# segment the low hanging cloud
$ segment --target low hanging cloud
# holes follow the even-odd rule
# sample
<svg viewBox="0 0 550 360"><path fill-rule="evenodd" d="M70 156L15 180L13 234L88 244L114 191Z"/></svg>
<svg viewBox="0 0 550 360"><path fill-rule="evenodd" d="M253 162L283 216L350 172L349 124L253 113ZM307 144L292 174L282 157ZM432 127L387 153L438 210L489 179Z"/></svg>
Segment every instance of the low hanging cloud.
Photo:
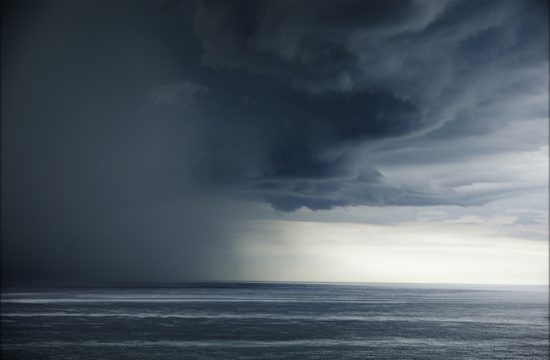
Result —
<svg viewBox="0 0 550 360"><path fill-rule="evenodd" d="M529 188L540 187L540 183L488 187L476 192L462 193L449 184L419 187L404 181L396 181L382 171L390 153L410 153L412 163L443 162L458 155L466 159L469 146L476 146L482 153L495 153L505 142L507 151L538 151L547 141L539 135L548 116L548 32L547 5L543 2L524 2L380 1L352 2L322 2L315 5L299 2L203 2L182 4L183 12L201 47L203 65L215 74L239 73L239 82L219 81L211 83L199 77L172 86L171 99L189 96L180 92L182 87L209 88L209 93L192 100L173 100L191 105L194 115L181 115L182 120L193 122L199 140L193 150L197 156L190 166L191 175L197 184L216 186L246 198L263 199L279 210L290 211L304 206L313 209L327 209L337 206L375 205L477 205ZM530 127L515 145L503 137L497 145L492 136L510 125ZM446 156L445 142L464 147ZM150 100L158 106L150 112L165 111L169 103ZM415 148L426 148L426 154L415 158ZM474 174L462 186L476 183Z"/></svg>

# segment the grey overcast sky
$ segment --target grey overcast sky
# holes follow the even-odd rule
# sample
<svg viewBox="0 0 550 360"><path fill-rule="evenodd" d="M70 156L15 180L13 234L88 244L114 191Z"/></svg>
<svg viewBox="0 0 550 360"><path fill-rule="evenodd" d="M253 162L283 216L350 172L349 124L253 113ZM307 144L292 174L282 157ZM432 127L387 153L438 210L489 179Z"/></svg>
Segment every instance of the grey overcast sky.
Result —
<svg viewBox="0 0 550 360"><path fill-rule="evenodd" d="M46 1L3 1L1 57L2 143L2 278L7 283L31 281L131 282L212 280L273 280L548 284L549 9L547 1L182 1Z"/></svg>

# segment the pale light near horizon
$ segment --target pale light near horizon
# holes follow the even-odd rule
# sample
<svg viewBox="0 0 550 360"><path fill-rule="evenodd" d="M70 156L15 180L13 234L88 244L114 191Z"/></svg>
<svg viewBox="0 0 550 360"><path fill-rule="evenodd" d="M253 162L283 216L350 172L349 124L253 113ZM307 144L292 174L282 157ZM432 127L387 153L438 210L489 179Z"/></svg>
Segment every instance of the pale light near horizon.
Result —
<svg viewBox="0 0 550 360"><path fill-rule="evenodd" d="M241 230L240 249L245 249L243 268L249 269L243 278L251 280L293 281L348 282L427 283L467 284L507 284L540 285L548 284L548 241L520 239L494 233L490 228L471 224L449 223L440 224L427 222L396 225L376 225L352 223L335 223L300 221L254 220L248 222Z"/></svg>

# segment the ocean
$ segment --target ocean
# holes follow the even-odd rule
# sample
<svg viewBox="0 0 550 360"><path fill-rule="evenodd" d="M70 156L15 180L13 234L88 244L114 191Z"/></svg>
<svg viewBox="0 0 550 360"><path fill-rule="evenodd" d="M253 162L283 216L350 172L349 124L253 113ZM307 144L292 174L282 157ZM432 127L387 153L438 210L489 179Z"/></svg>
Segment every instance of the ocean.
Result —
<svg viewBox="0 0 550 360"><path fill-rule="evenodd" d="M549 322L548 291L546 287L504 287L423 285L355 284L210 283L182 285L176 287L132 288L77 288L3 289L1 299L1 359L324 359L549 359Z"/></svg>

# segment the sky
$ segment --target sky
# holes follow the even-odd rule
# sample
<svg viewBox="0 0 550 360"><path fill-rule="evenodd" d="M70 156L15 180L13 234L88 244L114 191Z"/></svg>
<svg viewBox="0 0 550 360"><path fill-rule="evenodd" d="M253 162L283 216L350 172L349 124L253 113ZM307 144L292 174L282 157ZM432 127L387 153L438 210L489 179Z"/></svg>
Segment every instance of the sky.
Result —
<svg viewBox="0 0 550 360"><path fill-rule="evenodd" d="M29 282L76 282L289 281L507 284L548 284L549 90L549 11L547 1L215 1L85 1L67 2L45 1L3 1L1 56L2 280L5 284Z"/></svg>

